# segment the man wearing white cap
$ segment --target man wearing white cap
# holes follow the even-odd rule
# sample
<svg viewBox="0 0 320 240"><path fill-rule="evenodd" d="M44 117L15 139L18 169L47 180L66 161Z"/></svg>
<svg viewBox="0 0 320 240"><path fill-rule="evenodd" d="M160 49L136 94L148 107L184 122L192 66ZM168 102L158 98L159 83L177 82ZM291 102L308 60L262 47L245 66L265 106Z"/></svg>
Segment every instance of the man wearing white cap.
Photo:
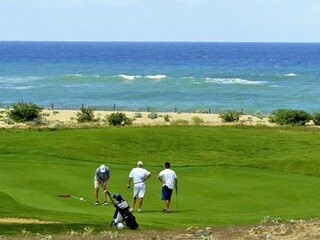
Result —
<svg viewBox="0 0 320 240"><path fill-rule="evenodd" d="M134 193L132 201L132 209L133 211L136 201L137 196L139 198L138 207L138 212L141 213L142 211L141 206L142 208L143 198L145 193L146 187L145 182L151 175L151 173L142 167L143 164L140 160L137 164L137 167L133 168L130 173L127 187L130 188L131 184L131 181L133 181L134 187Z"/></svg>
<svg viewBox="0 0 320 240"><path fill-rule="evenodd" d="M95 196L96 202L95 200L95 205L99 205L98 196L99 191L99 187L102 186L103 189L106 190L108 181L109 181L110 176L110 172L109 168L104 165L102 165L96 169L94 179ZM107 194L104 190L103 205L107 205Z"/></svg>

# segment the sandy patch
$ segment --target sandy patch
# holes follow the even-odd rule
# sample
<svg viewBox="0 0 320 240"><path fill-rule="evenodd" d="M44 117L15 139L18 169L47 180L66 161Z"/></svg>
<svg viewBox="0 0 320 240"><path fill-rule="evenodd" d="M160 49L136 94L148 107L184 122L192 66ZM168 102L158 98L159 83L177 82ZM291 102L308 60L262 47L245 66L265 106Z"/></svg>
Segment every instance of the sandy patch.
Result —
<svg viewBox="0 0 320 240"><path fill-rule="evenodd" d="M18 218L0 218L0 223L14 223L31 224L35 223L40 224L45 224L56 223L58 222L46 221L36 219L32 219Z"/></svg>
<svg viewBox="0 0 320 240"><path fill-rule="evenodd" d="M183 122L188 124L193 125L200 122L201 125L207 125L211 126L220 125L241 124L248 125L255 125L259 124L271 126L275 125L269 122L267 117L259 118L257 116L247 115L243 115L238 122L231 123L227 123L222 120L219 116L219 114L193 113L159 112L157 119L152 119L148 117L150 113L148 112L139 112L141 115L141 117L135 117L136 112L121 112L126 114L127 117L134 119L133 124L137 126L152 125L168 125L175 124ZM106 126L106 116L114 113L111 111L94 111L95 118L97 121L93 123L85 123L79 124L76 119L77 119L77 110L46 110L48 109L42 111L43 116L42 118L43 126L48 127L78 127L91 125L92 126ZM6 117L6 113L5 109L0 109L0 128L21 127L27 127L33 124L16 124L18 123L9 124L5 121ZM166 122L166 116L170 120Z"/></svg>

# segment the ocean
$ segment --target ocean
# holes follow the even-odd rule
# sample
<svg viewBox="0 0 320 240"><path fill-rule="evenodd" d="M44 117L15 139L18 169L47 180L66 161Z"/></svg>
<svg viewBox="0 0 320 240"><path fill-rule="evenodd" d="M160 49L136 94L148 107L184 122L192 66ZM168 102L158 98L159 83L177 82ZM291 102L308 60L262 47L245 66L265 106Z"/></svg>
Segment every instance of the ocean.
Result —
<svg viewBox="0 0 320 240"><path fill-rule="evenodd" d="M311 112L320 112L320 43L227 43L149 42L0 42L0 107L5 108L18 101L32 102L45 108L64 109L77 109L81 106L93 107L100 110L160 111L193 112L202 109L210 109L214 114L227 110L242 110L250 115L256 112L269 113L278 108L296 109Z"/></svg>

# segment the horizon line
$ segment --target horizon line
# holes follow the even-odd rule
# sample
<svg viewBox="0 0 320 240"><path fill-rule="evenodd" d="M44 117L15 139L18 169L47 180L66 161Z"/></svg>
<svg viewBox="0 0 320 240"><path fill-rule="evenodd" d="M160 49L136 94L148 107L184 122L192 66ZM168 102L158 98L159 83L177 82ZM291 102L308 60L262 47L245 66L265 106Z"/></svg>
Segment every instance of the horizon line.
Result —
<svg viewBox="0 0 320 240"><path fill-rule="evenodd" d="M290 43L295 44L297 43L314 44L320 43L320 42L312 41L116 41L90 40L0 40L0 42L55 42L59 43L64 42L68 42L73 43L71 42L86 43Z"/></svg>

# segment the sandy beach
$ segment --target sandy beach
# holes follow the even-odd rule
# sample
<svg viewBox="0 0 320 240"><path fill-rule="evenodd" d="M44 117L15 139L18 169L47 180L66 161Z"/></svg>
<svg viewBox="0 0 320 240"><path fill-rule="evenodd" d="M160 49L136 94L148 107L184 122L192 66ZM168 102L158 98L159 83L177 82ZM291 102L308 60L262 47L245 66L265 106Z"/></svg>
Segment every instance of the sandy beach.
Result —
<svg viewBox="0 0 320 240"><path fill-rule="evenodd" d="M262 116L243 115L238 122L228 123L223 121L219 116L219 114L199 113L186 113L164 112L157 112L158 117L154 119L149 118L150 112L139 112L140 117L136 117L137 113L135 112L121 112L127 114L125 115L133 120L132 124L135 126L164 125L186 124L193 125L207 125L211 126L236 124L253 125L261 124L264 125L272 126L273 124L269 122L267 116L261 117ZM42 124L38 126L51 127L78 127L91 125L94 126L107 126L106 117L114 111L94 111L96 121L88 123L77 123L77 116L78 110L55 110L46 109L42 111ZM24 124L18 123L8 123L7 118L7 109L0 109L0 128L27 127L35 124L31 123Z"/></svg>

